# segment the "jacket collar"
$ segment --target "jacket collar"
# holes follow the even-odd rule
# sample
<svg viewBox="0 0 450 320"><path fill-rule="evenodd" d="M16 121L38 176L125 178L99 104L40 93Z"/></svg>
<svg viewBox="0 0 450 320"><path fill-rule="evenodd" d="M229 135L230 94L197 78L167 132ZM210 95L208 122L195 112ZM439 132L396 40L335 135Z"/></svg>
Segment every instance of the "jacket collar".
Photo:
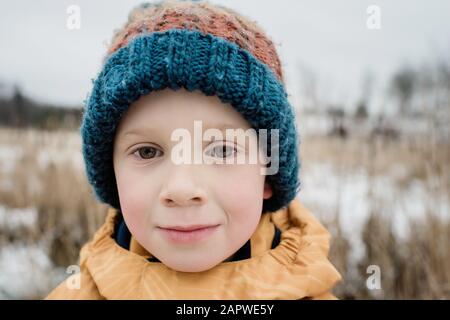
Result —
<svg viewBox="0 0 450 320"><path fill-rule="evenodd" d="M223 262L209 270L197 273L190 273L175 271L158 262L148 262L145 252L126 250L117 244L113 236L118 217L117 210L110 208L104 225L96 232L93 240L81 250L81 264L84 264L94 280L101 295L109 299L297 299L318 296L327 292L341 279L340 275L327 258L330 234L320 223L296 198L287 207L270 214L262 215L260 222L251 239L251 258L238 261ZM281 231L281 241L276 248L270 249L276 225Z"/></svg>

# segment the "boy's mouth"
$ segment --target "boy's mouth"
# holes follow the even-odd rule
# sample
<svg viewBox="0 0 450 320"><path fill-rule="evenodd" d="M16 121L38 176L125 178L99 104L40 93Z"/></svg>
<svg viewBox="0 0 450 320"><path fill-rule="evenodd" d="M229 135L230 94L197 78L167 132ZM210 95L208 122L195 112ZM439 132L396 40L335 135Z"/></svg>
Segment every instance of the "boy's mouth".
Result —
<svg viewBox="0 0 450 320"><path fill-rule="evenodd" d="M212 225L202 224L204 225L196 224L198 225L182 226L175 226L165 227L161 227L159 228L165 229L179 231L183 231L185 232L198 230L211 227L218 226L216 225L210 224Z"/></svg>
<svg viewBox="0 0 450 320"><path fill-rule="evenodd" d="M198 241L206 239L216 231L219 225L192 225L188 226L181 226L161 227L157 227L169 241L177 243L189 243Z"/></svg>

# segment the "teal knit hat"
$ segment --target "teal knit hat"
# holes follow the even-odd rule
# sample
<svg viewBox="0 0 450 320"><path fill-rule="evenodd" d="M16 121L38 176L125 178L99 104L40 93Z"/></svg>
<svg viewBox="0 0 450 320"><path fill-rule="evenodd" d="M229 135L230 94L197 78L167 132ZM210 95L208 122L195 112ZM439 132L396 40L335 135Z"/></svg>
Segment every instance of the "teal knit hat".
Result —
<svg viewBox="0 0 450 320"><path fill-rule="evenodd" d="M278 57L271 41L253 26L231 10L199 2L171 2L169 6L159 2L154 5L144 4L133 11L126 27L117 34L101 70L93 83L93 88L87 98L81 126L82 148L87 176L97 198L119 210L120 204L113 166L113 145L116 130L120 120L131 104L141 96L149 94L154 91L168 88L174 90L184 88L189 91L199 90L208 96L215 95L224 103L230 103L250 124L258 133L260 129L267 129L267 152L270 157L271 129L278 129L279 138L278 149L278 170L276 174L266 176L266 181L272 186L273 196L263 202L263 212L273 212L286 206L293 200L300 188L299 176L300 162L298 158L299 138L293 109L288 100L284 86Z"/></svg>

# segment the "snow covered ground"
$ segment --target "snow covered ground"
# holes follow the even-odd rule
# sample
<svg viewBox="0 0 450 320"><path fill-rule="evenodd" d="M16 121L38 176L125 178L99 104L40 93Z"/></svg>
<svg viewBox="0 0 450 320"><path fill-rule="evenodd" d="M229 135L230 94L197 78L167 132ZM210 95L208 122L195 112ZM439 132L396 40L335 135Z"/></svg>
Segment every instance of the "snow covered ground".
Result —
<svg viewBox="0 0 450 320"><path fill-rule="evenodd" d="M449 198L445 195L431 192L424 182L416 179L412 180L405 186L398 188L395 175L387 175L370 177L362 167L353 171L338 172L331 164L316 164L302 170L301 176L302 187L298 197L307 205L318 210L315 213L323 220L332 220L338 210L340 214L340 225L344 232L353 233L356 227L363 224L366 220L372 208L378 212L394 217L396 223L394 227L397 236L406 237L408 230L406 222L410 218L417 219L425 217L429 213L434 214L442 218L450 218Z"/></svg>
<svg viewBox="0 0 450 320"><path fill-rule="evenodd" d="M27 241L0 242L0 299L31 299L43 296L48 292L49 288L53 287L59 282L63 280L65 275L64 269L55 267L49 258L48 247L45 242L45 238L39 241L34 243ZM13 232L25 229L31 231L35 231L37 224L37 212L35 208L12 209L0 205L0 230L5 233L12 234Z"/></svg>
<svg viewBox="0 0 450 320"><path fill-rule="evenodd" d="M64 269L54 267L48 256L48 253L44 245L38 243L36 244L9 244L0 248L0 299L34 299L44 297L54 287L65 278L66 274Z"/></svg>
<svg viewBox="0 0 450 320"><path fill-rule="evenodd" d="M392 217L392 230L399 239L403 239L409 236L409 220L414 219L425 219L429 213L444 219L450 219L450 204L448 195L432 192L423 181L415 180L400 188L396 180L403 177L401 167L388 175L370 177L364 168L356 168L352 171L339 172L330 164L315 164L303 169L301 173L302 186L298 198L323 222L332 222L335 218L338 211L339 225L344 235L350 242L353 260L357 261L364 255L364 251L361 236L362 229L372 210L377 213Z"/></svg>

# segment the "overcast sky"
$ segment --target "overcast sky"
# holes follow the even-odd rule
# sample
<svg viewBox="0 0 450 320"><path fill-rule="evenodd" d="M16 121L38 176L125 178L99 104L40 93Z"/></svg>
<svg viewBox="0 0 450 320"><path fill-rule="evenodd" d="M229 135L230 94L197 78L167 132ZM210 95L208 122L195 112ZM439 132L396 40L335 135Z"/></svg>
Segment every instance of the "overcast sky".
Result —
<svg viewBox="0 0 450 320"><path fill-rule="evenodd" d="M400 66L408 64L415 65L441 57L450 59L450 1L444 0L401 1L385 0L368 1L360 0L333 1L315 0L302 1L298 0L210 0L210 2L223 4L238 11L259 23L276 43L286 75L287 91L295 98L300 91L300 70L310 70L316 77L319 98L331 102L351 104L357 99L363 77L368 72L372 72L379 90L386 86L387 76ZM131 8L144 1L70 0L46 0L32 1L17 0L0 2L0 81L19 84L27 94L41 101L66 105L80 105L91 88L91 80L99 71L101 61L114 30L124 24ZM366 23L369 16L366 11L369 5L377 5L381 11L381 30L368 30ZM70 30L65 26L69 15L66 11L70 5L78 5L81 10L81 29Z"/></svg>

